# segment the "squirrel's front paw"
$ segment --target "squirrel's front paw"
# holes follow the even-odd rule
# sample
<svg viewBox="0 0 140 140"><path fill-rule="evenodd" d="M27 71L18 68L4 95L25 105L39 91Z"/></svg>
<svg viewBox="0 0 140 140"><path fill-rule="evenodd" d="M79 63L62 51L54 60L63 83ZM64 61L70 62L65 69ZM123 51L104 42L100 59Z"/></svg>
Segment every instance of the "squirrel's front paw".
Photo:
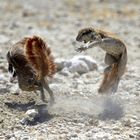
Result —
<svg viewBox="0 0 140 140"><path fill-rule="evenodd" d="M81 52L86 50L87 49L83 46L82 46L78 48L77 47L76 51L81 53Z"/></svg>

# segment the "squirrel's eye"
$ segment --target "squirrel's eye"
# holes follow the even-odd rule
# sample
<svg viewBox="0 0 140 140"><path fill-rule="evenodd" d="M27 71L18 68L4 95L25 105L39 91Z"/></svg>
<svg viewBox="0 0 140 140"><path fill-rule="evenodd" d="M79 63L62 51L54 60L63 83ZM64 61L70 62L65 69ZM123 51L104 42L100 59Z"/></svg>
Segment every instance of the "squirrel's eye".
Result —
<svg viewBox="0 0 140 140"><path fill-rule="evenodd" d="M31 84L29 85L33 84L34 80L33 78L29 78L27 82L29 83L27 84Z"/></svg>

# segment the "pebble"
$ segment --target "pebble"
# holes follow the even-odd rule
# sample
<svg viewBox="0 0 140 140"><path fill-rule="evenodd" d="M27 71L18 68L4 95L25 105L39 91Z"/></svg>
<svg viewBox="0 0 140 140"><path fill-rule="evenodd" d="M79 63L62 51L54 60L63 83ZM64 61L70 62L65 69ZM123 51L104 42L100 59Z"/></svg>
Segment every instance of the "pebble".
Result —
<svg viewBox="0 0 140 140"><path fill-rule="evenodd" d="M12 137L8 140L16 140L16 138L14 137Z"/></svg>
<svg viewBox="0 0 140 140"><path fill-rule="evenodd" d="M31 109L29 110L24 114L30 117L35 117L38 113L39 112L34 109Z"/></svg>
<svg viewBox="0 0 140 140"><path fill-rule="evenodd" d="M26 124L26 126L29 122L33 122L38 115L38 111L34 109L29 109L31 110L27 110L24 116L24 118L19 122L24 125Z"/></svg>
<svg viewBox="0 0 140 140"><path fill-rule="evenodd" d="M66 67L62 69L60 73L61 74L65 76L69 76L70 74L69 69Z"/></svg>

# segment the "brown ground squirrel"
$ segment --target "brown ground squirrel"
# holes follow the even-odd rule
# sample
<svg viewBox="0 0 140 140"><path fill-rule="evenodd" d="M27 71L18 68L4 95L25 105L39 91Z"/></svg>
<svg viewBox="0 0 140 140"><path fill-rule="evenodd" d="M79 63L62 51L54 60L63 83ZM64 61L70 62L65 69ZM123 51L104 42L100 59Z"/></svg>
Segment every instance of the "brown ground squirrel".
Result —
<svg viewBox="0 0 140 140"><path fill-rule="evenodd" d="M48 48L46 43L40 38L36 36L32 36L34 37L29 37L25 38L18 42L13 45L10 49L7 54L7 58L9 65L9 69L8 67L9 72L13 73L13 77L15 77L17 76L19 86L22 90L27 91L31 91L40 90L41 94L41 98L43 102L45 99L44 91L43 88L45 88L48 92L51 98L51 101L54 101L54 96L52 91L49 87L47 82L45 78L48 76L51 77L55 74L56 70L56 66L54 63L53 57L52 57L50 48Z"/></svg>
<svg viewBox="0 0 140 140"><path fill-rule="evenodd" d="M106 51L105 59L104 60L107 65L110 65L104 69L104 78L100 87L98 91L100 93L114 93L117 91L119 82L122 75L124 74L126 66L127 60L127 52L125 44L119 39L114 36L113 34L100 30L92 28L84 28L79 31L77 36L76 39L76 40L80 42L84 41L85 44L86 42L85 46L82 46L77 49L78 52L84 51L87 49L98 46L104 50L105 51Z"/></svg>

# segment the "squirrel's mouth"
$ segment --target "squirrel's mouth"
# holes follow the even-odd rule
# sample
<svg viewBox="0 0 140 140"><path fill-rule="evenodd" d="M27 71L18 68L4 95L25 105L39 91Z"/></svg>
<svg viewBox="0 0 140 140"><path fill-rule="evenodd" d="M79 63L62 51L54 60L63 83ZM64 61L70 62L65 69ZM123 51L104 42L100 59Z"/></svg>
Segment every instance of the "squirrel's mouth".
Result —
<svg viewBox="0 0 140 140"><path fill-rule="evenodd" d="M84 44L90 43L94 41L91 41L83 40Z"/></svg>

